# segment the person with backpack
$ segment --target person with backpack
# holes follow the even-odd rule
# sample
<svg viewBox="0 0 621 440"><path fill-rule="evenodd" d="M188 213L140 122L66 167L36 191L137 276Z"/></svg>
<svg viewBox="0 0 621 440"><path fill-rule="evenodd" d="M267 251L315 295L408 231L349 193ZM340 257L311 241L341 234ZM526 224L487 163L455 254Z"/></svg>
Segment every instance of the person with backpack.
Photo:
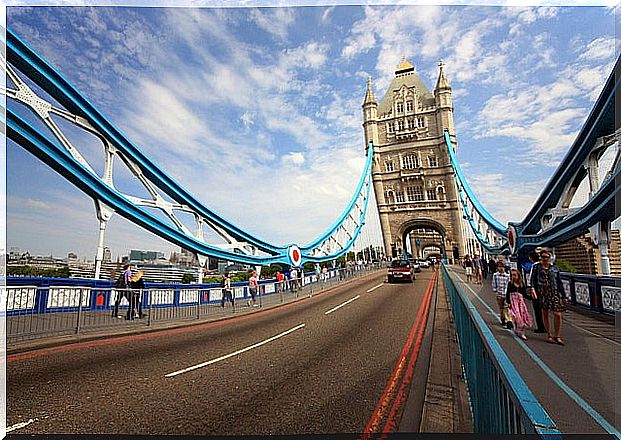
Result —
<svg viewBox="0 0 621 440"><path fill-rule="evenodd" d="M131 295L133 299L133 304L130 302L132 306L132 319L135 317L142 319L143 318L142 303L142 295L145 289L144 278L143 279L144 273L141 269L132 276L130 281L131 291Z"/></svg>
<svg viewBox="0 0 621 440"><path fill-rule="evenodd" d="M121 319L123 318L118 314L119 305L123 298L127 299L129 303L129 307L127 312L126 319L129 320L131 316L132 306L133 301L132 296L130 290L130 282L132 274L129 263L123 266L123 271L118 278L114 287L117 293L116 297L113 311L112 316Z"/></svg>

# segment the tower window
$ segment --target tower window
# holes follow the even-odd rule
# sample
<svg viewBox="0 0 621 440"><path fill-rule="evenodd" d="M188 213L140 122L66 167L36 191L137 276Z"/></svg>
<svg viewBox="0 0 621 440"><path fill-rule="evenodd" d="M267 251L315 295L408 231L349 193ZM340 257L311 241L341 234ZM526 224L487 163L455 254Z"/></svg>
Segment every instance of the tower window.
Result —
<svg viewBox="0 0 621 440"><path fill-rule="evenodd" d="M408 200L411 201L422 201L424 200L423 189L421 186L414 186L412 187L408 187L407 190Z"/></svg>
<svg viewBox="0 0 621 440"><path fill-rule="evenodd" d="M428 156L428 159L429 167L437 167L438 165L437 157L435 156Z"/></svg>
<svg viewBox="0 0 621 440"><path fill-rule="evenodd" d="M411 169L418 168L420 167L420 163L419 159L417 155L409 155L403 157L403 164L402 168L405 169Z"/></svg>
<svg viewBox="0 0 621 440"><path fill-rule="evenodd" d="M386 203L390 204L394 203L394 192L392 191L386 191L385 194L384 193Z"/></svg>
<svg viewBox="0 0 621 440"><path fill-rule="evenodd" d="M406 109L408 112L412 112L413 110L413 102L411 101L407 101L406 104Z"/></svg>
<svg viewBox="0 0 621 440"><path fill-rule="evenodd" d="M398 129L399 131L403 131L405 127L404 126L404 120L399 120L398 123Z"/></svg>
<svg viewBox="0 0 621 440"><path fill-rule="evenodd" d="M397 203L401 203L405 202L405 198L403 189L398 191L396 191L396 199Z"/></svg>
<svg viewBox="0 0 621 440"><path fill-rule="evenodd" d="M425 121L423 117L419 117L418 119L417 117L417 125L420 129L421 128L425 127Z"/></svg>
<svg viewBox="0 0 621 440"><path fill-rule="evenodd" d="M393 133L394 131L394 124L393 122L389 122L387 126L388 133Z"/></svg>
<svg viewBox="0 0 621 440"><path fill-rule="evenodd" d="M397 113L403 113L403 102L397 102L396 105L396 109Z"/></svg>
<svg viewBox="0 0 621 440"><path fill-rule="evenodd" d="M385 172L393 172L394 170L394 165L393 161L387 161L384 163L385 167Z"/></svg>
<svg viewBox="0 0 621 440"><path fill-rule="evenodd" d="M429 189L431 190L427 190L427 199L430 200L437 200L437 195L435 189Z"/></svg>

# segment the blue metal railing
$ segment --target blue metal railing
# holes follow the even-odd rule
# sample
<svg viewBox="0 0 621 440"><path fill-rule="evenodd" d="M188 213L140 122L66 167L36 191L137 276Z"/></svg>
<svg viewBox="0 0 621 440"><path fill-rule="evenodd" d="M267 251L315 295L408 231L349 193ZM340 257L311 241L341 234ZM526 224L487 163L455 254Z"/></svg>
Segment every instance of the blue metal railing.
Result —
<svg viewBox="0 0 621 440"><path fill-rule="evenodd" d="M561 278L564 284L566 294L571 304L578 307L590 309L591 311L614 316L616 312L621 312L621 277L601 276L578 274L566 272L561 272Z"/></svg>
<svg viewBox="0 0 621 440"><path fill-rule="evenodd" d="M472 409L475 432L486 434L541 434L548 438L561 438L560 431L529 389L468 297L453 281L443 264L444 281L450 299L466 377Z"/></svg>

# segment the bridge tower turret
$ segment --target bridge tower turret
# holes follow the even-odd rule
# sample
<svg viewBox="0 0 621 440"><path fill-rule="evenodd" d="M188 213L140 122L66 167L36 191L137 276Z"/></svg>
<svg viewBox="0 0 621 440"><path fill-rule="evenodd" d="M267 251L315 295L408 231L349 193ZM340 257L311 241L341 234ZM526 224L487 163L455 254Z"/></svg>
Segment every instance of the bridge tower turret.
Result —
<svg viewBox="0 0 621 440"><path fill-rule="evenodd" d="M404 57L395 70L395 76L381 100L376 100L369 79L362 109L364 122L365 146L372 141L374 145L374 153L372 174L374 190L386 254L390 256L420 254L420 249L412 244L435 230L440 236L439 242L446 257L452 259L463 255L465 251L460 208L451 165L444 138L444 131L448 130L455 146L453 116L452 91L441 64L436 88L432 94L416 73L416 67Z"/></svg>
<svg viewBox="0 0 621 440"><path fill-rule="evenodd" d="M438 109L437 114L437 124L442 127L442 131L448 129L450 136L454 137L455 134L453 116L453 111L452 90L444 72L445 63L441 60L438 64L439 68L439 74L434 92L436 109Z"/></svg>
<svg viewBox="0 0 621 440"><path fill-rule="evenodd" d="M370 141L377 145L378 139L377 112L378 104L372 90L372 86L371 77L369 77L367 81L367 89L363 105L364 121L363 125L365 134L365 145L368 146Z"/></svg>

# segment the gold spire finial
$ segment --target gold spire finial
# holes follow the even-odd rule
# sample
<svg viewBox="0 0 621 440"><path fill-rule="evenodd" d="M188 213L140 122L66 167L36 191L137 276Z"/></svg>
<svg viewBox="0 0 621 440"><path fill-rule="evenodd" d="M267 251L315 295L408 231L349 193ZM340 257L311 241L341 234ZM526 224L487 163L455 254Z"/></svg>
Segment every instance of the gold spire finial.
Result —
<svg viewBox="0 0 621 440"><path fill-rule="evenodd" d="M397 69L395 73L402 73L412 71L414 70L414 66L415 65L411 64L406 58L403 54L401 62L398 64Z"/></svg>

